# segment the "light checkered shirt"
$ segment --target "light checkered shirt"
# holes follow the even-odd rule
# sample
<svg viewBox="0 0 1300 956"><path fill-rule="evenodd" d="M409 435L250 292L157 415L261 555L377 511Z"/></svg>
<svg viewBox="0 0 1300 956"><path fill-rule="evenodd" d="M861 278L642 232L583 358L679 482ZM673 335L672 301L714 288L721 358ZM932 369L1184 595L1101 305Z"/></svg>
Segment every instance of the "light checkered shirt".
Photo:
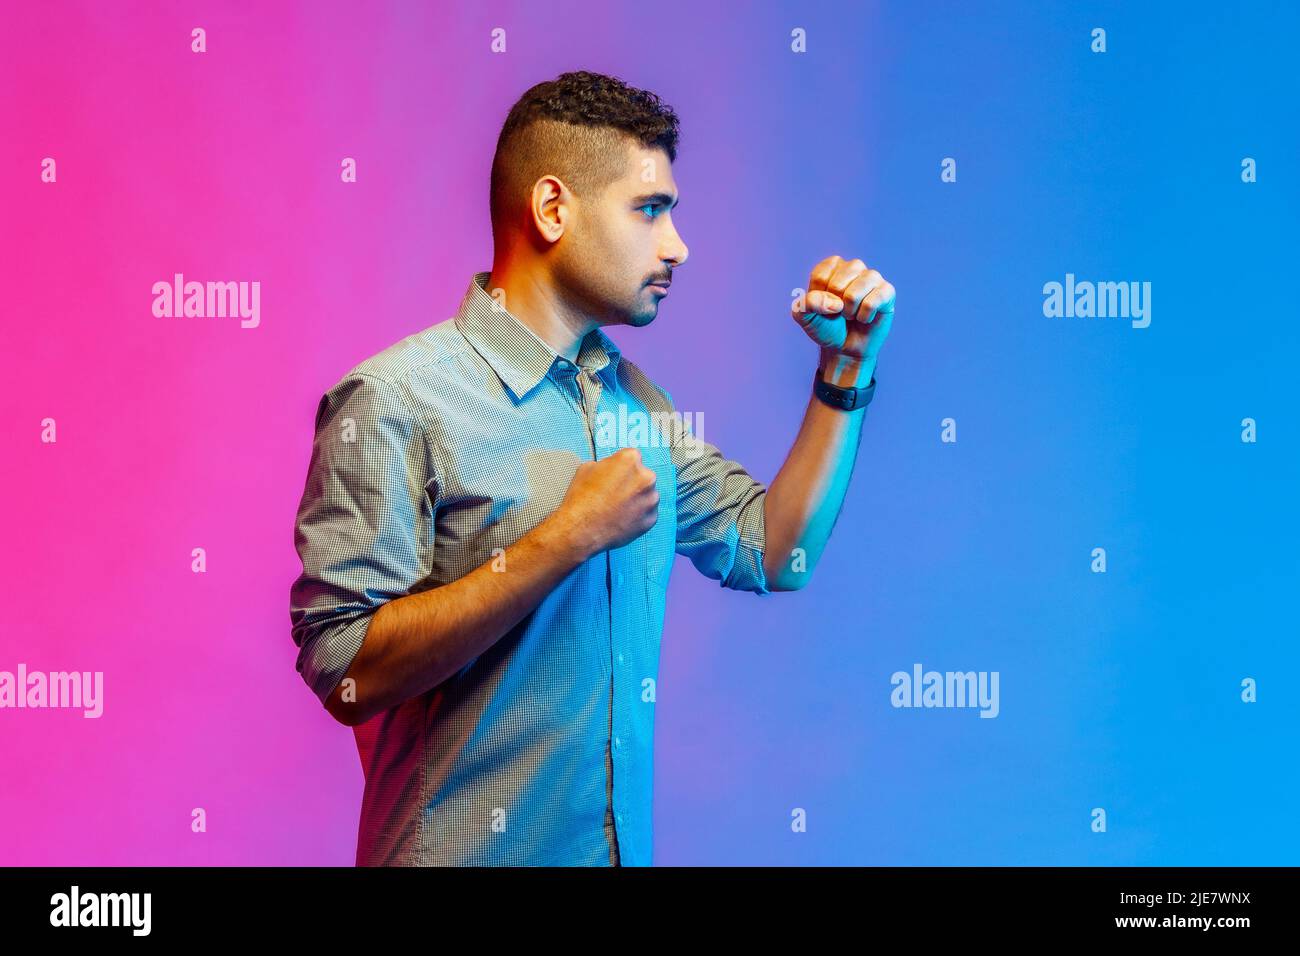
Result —
<svg viewBox="0 0 1300 956"><path fill-rule="evenodd" d="M356 366L323 396L318 409L309 471L295 526L295 544L304 569L291 588L291 620L299 672L323 703L337 687L362 644L371 615L385 602L454 581L491 560L558 508L580 462L607 458L627 441L658 476L659 510L656 525L636 540L586 560L496 644L444 682L354 728L365 776L356 860L358 865L648 865L652 863L652 774L655 695L666 594L675 552L687 556L700 572L733 589L769 594L763 568L765 487L674 418L672 401L597 328L582 341L576 369L486 293L484 272L475 274L457 315L414 334Z"/></svg>

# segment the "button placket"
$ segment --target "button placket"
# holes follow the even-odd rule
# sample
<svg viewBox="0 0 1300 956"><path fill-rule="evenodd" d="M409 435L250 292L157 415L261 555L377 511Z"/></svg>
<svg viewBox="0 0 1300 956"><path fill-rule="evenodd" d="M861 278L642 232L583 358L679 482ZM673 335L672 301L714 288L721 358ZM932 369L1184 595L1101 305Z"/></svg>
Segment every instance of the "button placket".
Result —
<svg viewBox="0 0 1300 956"><path fill-rule="evenodd" d="M556 372L553 376L562 391L585 421L586 417L580 385L577 381L577 373L575 367L565 359L557 359L555 363Z"/></svg>
<svg viewBox="0 0 1300 956"><path fill-rule="evenodd" d="M625 681L611 668L608 705L609 724L611 731L610 750L613 773L613 806L616 826L621 829L625 820L620 805L627 784L627 771L623 758L624 740L621 709L616 702L625 691ZM578 383L583 392L583 409L594 459L599 459L599 452L595 444L593 416L597 413L603 389L598 375L590 369L584 369L579 373L584 381ZM612 551L605 551L605 557L609 620L604 651L604 660L609 661L614 653L614 636L618 629L615 625L617 611L615 599L615 580L620 588L624 582L623 572L614 572ZM616 657L621 666L625 657L620 652ZM620 726L620 733L612 733L615 726ZM613 451L606 449L607 455Z"/></svg>

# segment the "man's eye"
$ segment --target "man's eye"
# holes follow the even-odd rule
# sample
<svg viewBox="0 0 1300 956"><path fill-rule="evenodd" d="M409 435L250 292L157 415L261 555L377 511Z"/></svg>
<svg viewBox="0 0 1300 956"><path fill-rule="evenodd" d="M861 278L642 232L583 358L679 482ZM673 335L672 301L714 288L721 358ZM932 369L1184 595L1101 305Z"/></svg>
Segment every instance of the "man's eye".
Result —
<svg viewBox="0 0 1300 956"><path fill-rule="evenodd" d="M651 203L638 207L639 211L648 210L653 210L658 208L658 204ZM647 211L646 216L652 219L654 218L654 214Z"/></svg>

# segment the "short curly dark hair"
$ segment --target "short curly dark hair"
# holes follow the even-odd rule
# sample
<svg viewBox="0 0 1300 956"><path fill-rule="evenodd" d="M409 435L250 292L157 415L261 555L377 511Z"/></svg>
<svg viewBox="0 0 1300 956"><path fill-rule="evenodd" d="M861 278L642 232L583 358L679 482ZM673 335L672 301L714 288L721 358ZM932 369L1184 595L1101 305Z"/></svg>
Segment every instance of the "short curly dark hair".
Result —
<svg viewBox="0 0 1300 956"><path fill-rule="evenodd" d="M499 135L491 170L490 213L495 237L517 203L523 202L538 178L549 173L558 175L578 197L598 195L626 170L626 146L629 139L647 148L661 148L672 162L676 159L680 124L674 111L653 92L637 89L612 76L585 71L565 72L555 79L537 84L525 92L510 110Z"/></svg>

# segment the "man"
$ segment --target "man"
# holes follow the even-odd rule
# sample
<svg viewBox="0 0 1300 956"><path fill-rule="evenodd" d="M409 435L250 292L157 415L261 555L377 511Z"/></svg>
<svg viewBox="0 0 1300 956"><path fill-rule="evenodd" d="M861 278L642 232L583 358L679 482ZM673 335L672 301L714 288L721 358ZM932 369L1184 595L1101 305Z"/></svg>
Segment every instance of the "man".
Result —
<svg viewBox="0 0 1300 956"><path fill-rule="evenodd" d="M688 250L672 223L678 118L658 97L598 74L577 71L531 88L513 107L501 131L491 172L492 270L475 276L455 316L412 335L352 369L323 397L294 539L304 569L291 590L291 619L301 675L336 719L354 729L366 778L356 858L358 865L649 865L652 860L652 775L654 696L667 586L675 552L727 588L765 594L802 588L820 557L849 482L878 354L892 323L894 289L860 260L833 256L819 263L791 314L821 350L803 422L783 467L768 488L683 426L669 396L625 357L600 327L650 324ZM651 428L611 428L621 417Z"/></svg>

